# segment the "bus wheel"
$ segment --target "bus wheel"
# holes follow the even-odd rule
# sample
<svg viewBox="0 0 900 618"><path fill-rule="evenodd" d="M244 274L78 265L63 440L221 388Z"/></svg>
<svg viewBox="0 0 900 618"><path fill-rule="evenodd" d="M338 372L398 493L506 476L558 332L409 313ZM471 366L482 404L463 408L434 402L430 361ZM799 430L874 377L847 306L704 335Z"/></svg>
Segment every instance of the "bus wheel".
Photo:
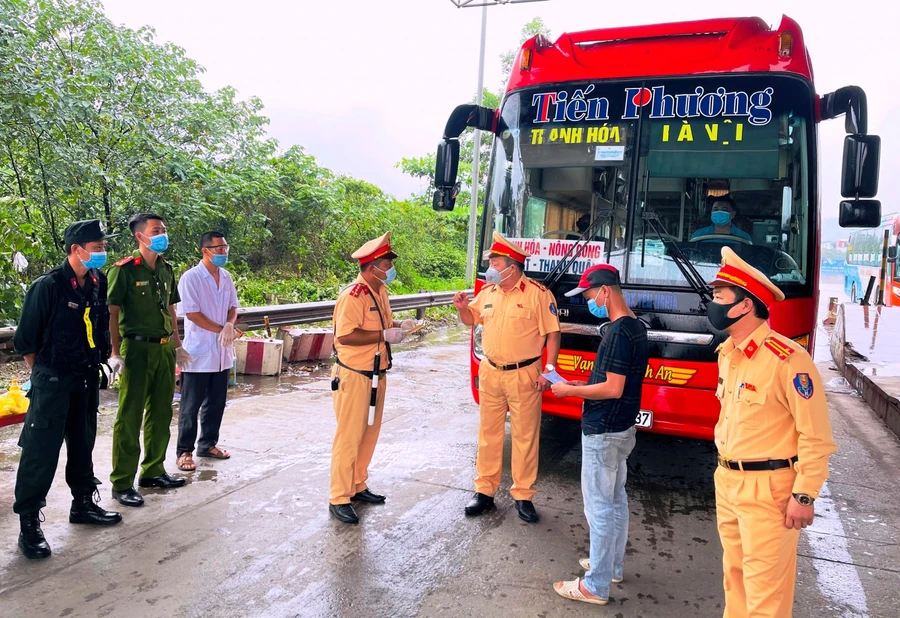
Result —
<svg viewBox="0 0 900 618"><path fill-rule="evenodd" d="M857 291L856 282L852 282L851 287L850 299L851 303L855 303L857 300Z"/></svg>

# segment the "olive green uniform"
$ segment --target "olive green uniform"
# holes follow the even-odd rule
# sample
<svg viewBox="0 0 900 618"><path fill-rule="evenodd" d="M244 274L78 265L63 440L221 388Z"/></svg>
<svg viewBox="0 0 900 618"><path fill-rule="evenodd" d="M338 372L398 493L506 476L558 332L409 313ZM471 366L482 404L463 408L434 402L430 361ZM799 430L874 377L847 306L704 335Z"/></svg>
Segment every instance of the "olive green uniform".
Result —
<svg viewBox="0 0 900 618"><path fill-rule="evenodd" d="M142 423L144 434L144 458L141 464L141 478L150 478L162 475L173 413L172 405L175 386L175 344L171 337L177 325L173 326L169 306L180 301L173 268L160 255L155 269L149 268L137 250L132 256L119 261L109 271L109 305L120 307L119 327L122 338L121 353L126 365L120 380L118 412L113 429L113 469L110 479L114 489L120 491L133 487L140 456L140 433Z"/></svg>

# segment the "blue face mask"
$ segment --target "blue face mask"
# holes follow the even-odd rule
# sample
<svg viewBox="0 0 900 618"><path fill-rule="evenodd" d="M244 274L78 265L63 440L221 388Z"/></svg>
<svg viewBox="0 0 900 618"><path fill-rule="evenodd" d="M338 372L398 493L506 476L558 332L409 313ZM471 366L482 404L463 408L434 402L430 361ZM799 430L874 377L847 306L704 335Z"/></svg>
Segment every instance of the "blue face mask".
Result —
<svg viewBox="0 0 900 618"><path fill-rule="evenodd" d="M588 302L588 308L591 314L599 318L604 319L608 319L609 315L607 306L605 301L603 306L598 306L595 299L590 299Z"/></svg>
<svg viewBox="0 0 900 618"><path fill-rule="evenodd" d="M379 268L377 269L384 273L385 273L385 277L382 282L386 284L395 280L397 275L396 269L392 266L389 270L385 271Z"/></svg>
<svg viewBox="0 0 900 618"><path fill-rule="evenodd" d="M711 213L711 220L715 226L724 226L728 225L731 221L731 213L726 211L716 211Z"/></svg>
<svg viewBox="0 0 900 618"><path fill-rule="evenodd" d="M86 261L81 259L82 264L88 269L98 269L103 267L107 261L107 252L90 252L90 259Z"/></svg>
<svg viewBox="0 0 900 618"><path fill-rule="evenodd" d="M211 262L216 266L221 268L225 266L228 262L228 254L213 254L211 257Z"/></svg>
<svg viewBox="0 0 900 618"><path fill-rule="evenodd" d="M147 249L156 253L162 253L168 248L169 244L168 236L164 233L149 238L150 241Z"/></svg>

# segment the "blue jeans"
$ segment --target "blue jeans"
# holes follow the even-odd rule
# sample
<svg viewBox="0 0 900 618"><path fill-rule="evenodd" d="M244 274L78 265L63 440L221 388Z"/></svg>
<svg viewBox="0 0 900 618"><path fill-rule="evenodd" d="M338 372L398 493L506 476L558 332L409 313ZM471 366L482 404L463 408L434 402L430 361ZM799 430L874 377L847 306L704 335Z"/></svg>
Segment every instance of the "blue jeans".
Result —
<svg viewBox="0 0 900 618"><path fill-rule="evenodd" d="M584 576L584 587L597 597L608 598L611 580L622 578L624 574L624 557L627 540L629 520L628 501L625 489L627 474L627 458L635 446L635 430L632 426L626 432L582 435L582 490L586 517L590 530L590 568Z"/></svg>

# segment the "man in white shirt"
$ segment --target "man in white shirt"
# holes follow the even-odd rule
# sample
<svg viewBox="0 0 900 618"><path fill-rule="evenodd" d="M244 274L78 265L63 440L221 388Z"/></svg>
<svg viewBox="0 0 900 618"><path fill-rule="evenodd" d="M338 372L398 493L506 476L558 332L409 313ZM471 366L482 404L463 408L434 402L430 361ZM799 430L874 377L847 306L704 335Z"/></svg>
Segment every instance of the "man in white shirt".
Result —
<svg viewBox="0 0 900 618"><path fill-rule="evenodd" d="M231 456L217 446L219 431L225 407L229 375L234 363L233 343L236 336L234 326L237 316L238 301L235 286L230 275L223 267L228 261L229 245L221 232L208 232L202 235L200 243L202 262L182 275L178 285L185 330L183 346L191 357L181 374L181 398L177 452L178 469L189 471L197 469L192 457L198 432L198 411L200 423L200 437L196 444L199 456L226 460Z"/></svg>

